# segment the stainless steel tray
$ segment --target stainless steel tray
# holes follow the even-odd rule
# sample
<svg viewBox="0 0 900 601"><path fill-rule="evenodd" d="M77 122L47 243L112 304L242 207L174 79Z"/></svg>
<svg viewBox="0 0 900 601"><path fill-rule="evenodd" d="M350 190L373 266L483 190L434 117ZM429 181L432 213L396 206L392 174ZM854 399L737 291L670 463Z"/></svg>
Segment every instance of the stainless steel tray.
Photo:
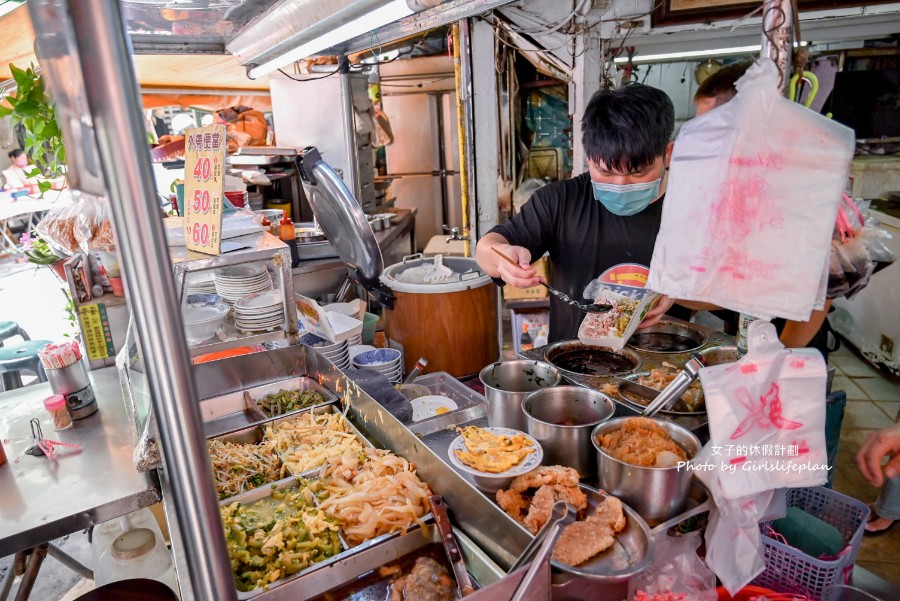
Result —
<svg viewBox="0 0 900 601"><path fill-rule="evenodd" d="M313 390L325 396L324 404L335 402L340 397L331 390L321 385L313 378L303 376L281 380L250 388L206 399L200 402L200 408L204 424L204 435L208 438L239 430L252 425L274 420L284 416L297 414L310 408L305 408L270 418L265 415L254 401L268 394L282 390ZM251 400L247 400L245 392L249 394Z"/></svg>
<svg viewBox="0 0 900 601"><path fill-rule="evenodd" d="M450 445L459 435L456 429L470 426L487 427L487 404L483 404L442 415L410 426L410 430L420 438L422 442L452 469L463 478L474 485L471 475L449 462L448 456Z"/></svg>
<svg viewBox="0 0 900 601"><path fill-rule="evenodd" d="M273 419L265 424L265 427L276 426L280 423L298 418L308 413L323 414L327 413L330 414L339 413L334 403L329 404L323 404L284 416ZM288 465L282 452L276 449L276 453L284 465L286 470L296 477L314 478L319 476L321 472L321 465L295 474ZM351 421L345 419L351 433L354 434L364 447L376 448L356 427Z"/></svg>

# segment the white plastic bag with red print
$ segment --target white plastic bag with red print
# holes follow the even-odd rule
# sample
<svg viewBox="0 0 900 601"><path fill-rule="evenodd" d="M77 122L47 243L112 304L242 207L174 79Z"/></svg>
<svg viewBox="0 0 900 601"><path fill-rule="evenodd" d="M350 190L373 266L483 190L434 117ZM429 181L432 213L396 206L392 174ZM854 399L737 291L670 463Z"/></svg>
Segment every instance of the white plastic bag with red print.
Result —
<svg viewBox="0 0 900 601"><path fill-rule="evenodd" d="M738 93L734 99L683 125L677 137L670 166L660 231L656 242L647 287L674 298L703 301L766 319L778 317L804 322L824 301L824 274L828 262L832 233L855 144L854 131L781 96L777 83L777 68L769 59L759 59L737 83Z"/></svg>
<svg viewBox="0 0 900 601"><path fill-rule="evenodd" d="M774 326L770 322L754 321L748 329L748 353L740 360L734 363L703 368L700 373L709 420L710 439L707 457L713 464L722 496L731 499L743 498L772 489L816 486L826 483L828 470L825 437L826 364L821 354L813 349L785 349L779 340Z"/></svg>

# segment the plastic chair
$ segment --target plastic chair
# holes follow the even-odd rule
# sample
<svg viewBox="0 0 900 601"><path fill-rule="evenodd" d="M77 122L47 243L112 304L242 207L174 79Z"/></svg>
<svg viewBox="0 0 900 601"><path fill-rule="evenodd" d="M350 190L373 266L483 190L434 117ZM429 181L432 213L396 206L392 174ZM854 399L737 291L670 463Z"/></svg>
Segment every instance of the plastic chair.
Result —
<svg viewBox="0 0 900 601"><path fill-rule="evenodd" d="M20 372L26 370L36 374L40 382L47 382L47 377L37 352L52 342L47 340L27 340L22 342L0 347L0 370L2 391L6 391L21 388L22 384Z"/></svg>
<svg viewBox="0 0 900 601"><path fill-rule="evenodd" d="M25 341L29 341L30 339L28 335L16 322L10 321L0 321L0 346L2 346L5 341L12 337L19 336Z"/></svg>

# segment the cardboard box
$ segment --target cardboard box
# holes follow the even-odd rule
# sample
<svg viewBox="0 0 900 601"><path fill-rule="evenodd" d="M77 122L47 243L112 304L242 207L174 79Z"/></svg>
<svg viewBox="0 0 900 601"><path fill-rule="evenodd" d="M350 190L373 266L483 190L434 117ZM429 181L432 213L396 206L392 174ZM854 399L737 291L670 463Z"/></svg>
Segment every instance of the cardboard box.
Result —
<svg viewBox="0 0 900 601"><path fill-rule="evenodd" d="M549 291L543 285L525 289L517 288L509 285L503 286L503 299L508 300L535 299L545 298L549 295ZM549 283L549 258L545 256L531 264L539 276L544 277Z"/></svg>

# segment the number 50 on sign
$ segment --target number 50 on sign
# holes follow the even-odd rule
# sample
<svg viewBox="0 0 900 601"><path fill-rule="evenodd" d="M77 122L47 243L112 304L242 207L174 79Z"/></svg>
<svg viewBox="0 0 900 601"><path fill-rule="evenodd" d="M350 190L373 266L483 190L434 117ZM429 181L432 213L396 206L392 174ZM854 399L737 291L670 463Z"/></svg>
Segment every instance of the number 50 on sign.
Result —
<svg viewBox="0 0 900 601"><path fill-rule="evenodd" d="M207 254L215 255L221 253L221 230L222 222L225 146L225 127L221 125L213 125L208 127L187 129L185 144L185 235L187 248Z"/></svg>

